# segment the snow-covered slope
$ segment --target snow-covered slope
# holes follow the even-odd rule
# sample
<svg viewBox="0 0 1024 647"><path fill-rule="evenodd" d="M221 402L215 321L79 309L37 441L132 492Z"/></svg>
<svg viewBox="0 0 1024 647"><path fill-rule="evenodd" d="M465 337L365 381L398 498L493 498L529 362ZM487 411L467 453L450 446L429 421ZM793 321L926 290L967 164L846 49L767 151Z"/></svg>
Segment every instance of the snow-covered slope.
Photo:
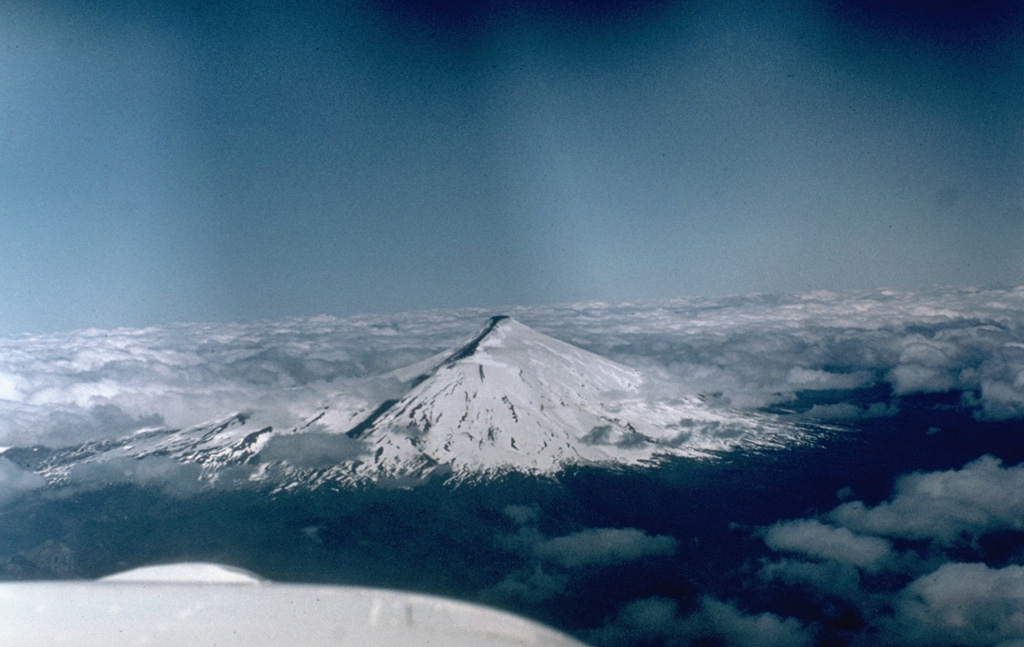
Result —
<svg viewBox="0 0 1024 647"><path fill-rule="evenodd" d="M571 464L649 465L667 456L698 457L737 446L770 445L786 442L797 434L769 418L709 407L697 398L649 399L644 378L638 371L535 331L513 319L494 316L477 336L461 347L383 377L404 387L402 397L375 404L342 395L308 416L305 425L285 431L258 424L243 414L184 430L150 429L124 438L94 442L60 451L11 449L4 455L54 481L66 481L88 465L120 465L133 459L169 460L199 467L199 479L213 484L231 469L232 478L266 482L277 487L318 486L328 482L351 483L387 478L420 477L437 471L455 480L481 478L511 471L550 475ZM336 452L338 460L309 461L310 452Z"/></svg>
<svg viewBox="0 0 1024 647"><path fill-rule="evenodd" d="M644 397L644 377L637 371L535 331L508 317L493 317L479 336L424 374L408 394L348 433L369 445L373 459L359 473L397 475L445 466L457 479L511 470L540 474L553 473L568 464L589 463L633 465L649 463L664 455L698 456L742 442L768 442L768 422L728 412L713 411L696 399L655 404Z"/></svg>

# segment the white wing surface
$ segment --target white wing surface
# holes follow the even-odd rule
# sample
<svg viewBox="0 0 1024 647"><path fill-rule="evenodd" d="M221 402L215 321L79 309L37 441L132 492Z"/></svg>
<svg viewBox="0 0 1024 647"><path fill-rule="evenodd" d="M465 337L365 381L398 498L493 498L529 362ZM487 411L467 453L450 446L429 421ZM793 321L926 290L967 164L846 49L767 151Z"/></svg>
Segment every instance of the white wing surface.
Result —
<svg viewBox="0 0 1024 647"><path fill-rule="evenodd" d="M541 625L504 612L432 596L356 587L280 584L263 581L242 571L209 564L185 564L141 569L91 582L0 583L0 644L27 647L111 647L142 645L157 647L261 647L265 646L398 647L440 646L455 647L582 647L582 643Z"/></svg>

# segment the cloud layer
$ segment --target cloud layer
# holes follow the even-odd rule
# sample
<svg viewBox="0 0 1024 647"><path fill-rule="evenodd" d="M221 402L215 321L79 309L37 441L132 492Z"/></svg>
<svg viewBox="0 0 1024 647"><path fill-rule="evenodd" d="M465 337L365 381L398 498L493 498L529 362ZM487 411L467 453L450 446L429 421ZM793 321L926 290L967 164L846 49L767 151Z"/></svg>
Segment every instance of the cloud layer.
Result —
<svg viewBox="0 0 1024 647"><path fill-rule="evenodd" d="M41 443L57 447L122 434L141 428L165 425L181 429L238 411L251 411L268 424L295 426L327 401L340 396L359 397L367 386L359 380L418 361L455 343L484 317L480 312L457 313L421 313L417 316L384 318L359 317L342 320L324 317L245 324L181 325L143 329L87 330L61 334L0 339L0 446Z"/></svg>
<svg viewBox="0 0 1024 647"><path fill-rule="evenodd" d="M951 392L979 418L1000 420L1024 418L1024 287L1011 290L941 290L917 293L888 291L666 300L623 304L589 303L511 308L506 311L538 330L645 371L653 401L701 394L709 404L742 408L781 407L805 418L836 420L891 416L898 413L902 397ZM469 309L344 318L320 317L237 324L188 324L140 329L94 330L0 339L0 446L37 443L65 445L153 426L186 427L237 411L250 411L277 426L295 425L327 399L343 394L382 398L364 379L425 359L473 336L491 312ZM813 404L801 405L800 395L816 394Z"/></svg>

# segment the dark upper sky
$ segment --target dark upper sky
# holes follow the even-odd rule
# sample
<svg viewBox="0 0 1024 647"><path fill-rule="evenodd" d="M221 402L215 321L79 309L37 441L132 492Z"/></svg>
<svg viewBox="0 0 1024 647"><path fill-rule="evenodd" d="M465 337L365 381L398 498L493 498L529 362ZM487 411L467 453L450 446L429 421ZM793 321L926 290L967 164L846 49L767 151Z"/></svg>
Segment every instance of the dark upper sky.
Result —
<svg viewBox="0 0 1024 647"><path fill-rule="evenodd" d="M136 326L182 320L244 320L295 315L710 294L944 284L1018 284L1024 282L1024 14L1017 2L583 2L247 2L0 2L0 215L4 244L0 262L0 334L84 327Z"/></svg>

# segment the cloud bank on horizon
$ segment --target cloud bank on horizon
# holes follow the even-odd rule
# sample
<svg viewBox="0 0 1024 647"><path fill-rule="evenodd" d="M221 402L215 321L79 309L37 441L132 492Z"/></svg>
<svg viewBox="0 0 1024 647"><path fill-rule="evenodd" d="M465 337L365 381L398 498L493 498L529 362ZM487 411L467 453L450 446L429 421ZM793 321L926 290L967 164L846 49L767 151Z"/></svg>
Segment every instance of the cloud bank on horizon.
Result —
<svg viewBox="0 0 1024 647"><path fill-rule="evenodd" d="M710 405L752 410L770 407L803 420L841 421L895 415L903 398L918 394L952 394L979 419L1002 420L1024 418L1024 287L1006 290L948 289L919 292L884 291L660 300L621 304L589 303L512 308L507 312L540 331L641 370L648 377L647 396L657 401L700 394ZM242 411L280 427L296 426L325 402L374 404L386 399L388 383L379 376L461 344L477 332L489 313L478 308L349 318L315 317L241 324L202 324L20 336L0 339L0 446L35 444L58 446L125 434L140 428L165 426L183 428ZM818 394L810 405L799 395Z"/></svg>

